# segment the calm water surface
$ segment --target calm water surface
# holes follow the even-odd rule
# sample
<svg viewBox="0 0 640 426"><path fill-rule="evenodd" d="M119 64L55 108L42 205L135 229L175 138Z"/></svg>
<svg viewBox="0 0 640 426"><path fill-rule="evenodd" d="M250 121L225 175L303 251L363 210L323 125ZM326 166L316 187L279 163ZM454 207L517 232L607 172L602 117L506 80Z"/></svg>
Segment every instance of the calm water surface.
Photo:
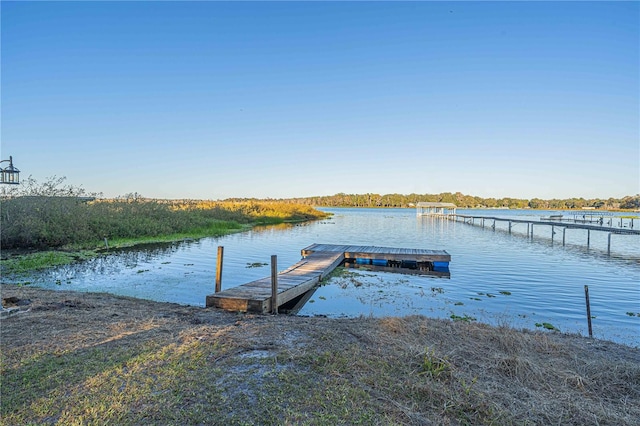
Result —
<svg viewBox="0 0 640 426"><path fill-rule="evenodd" d="M423 314L430 317L475 319L482 322L532 329L546 322L565 332L588 334L584 292L585 284L589 287L594 336L640 347L640 236L612 235L611 255L607 255L607 232L591 232L590 247L586 247L586 230L567 230L563 247L562 231L557 229L552 242L550 226L536 226L533 238L528 237L526 224L515 225L510 235L499 221L494 232L486 221L484 229L459 222L416 216L414 209L323 209L334 213L333 218L303 225L287 225L259 228L245 233L114 253L76 265L56 268L29 278L33 285L55 289L102 292L201 306L214 288L217 246L224 245L223 290L270 275L268 263L272 254L278 255L278 266L281 270L300 260L300 250L313 243L388 246L447 250L451 255L450 278L441 278L355 270L353 274L335 277L318 289L298 314L337 317ZM457 210L461 214L538 219L552 213L503 210Z"/></svg>

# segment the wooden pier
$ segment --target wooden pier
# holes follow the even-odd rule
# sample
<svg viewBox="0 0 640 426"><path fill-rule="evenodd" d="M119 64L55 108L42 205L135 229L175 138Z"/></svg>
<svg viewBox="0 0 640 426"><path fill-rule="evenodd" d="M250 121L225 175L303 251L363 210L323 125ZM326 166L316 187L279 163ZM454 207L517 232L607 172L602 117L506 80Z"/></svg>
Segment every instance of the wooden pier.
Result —
<svg viewBox="0 0 640 426"><path fill-rule="evenodd" d="M272 293L274 277L270 276L206 296L206 306L235 311L264 313L271 312L284 305L293 303L318 285L320 281L346 260L351 259L355 262L382 266L397 265L399 273L410 263L412 267L419 268L419 264L426 268L446 269L448 274L448 264L451 258L447 251L439 250L342 245L314 244L301 250L303 259L275 276L277 292L274 303Z"/></svg>
<svg viewBox="0 0 640 426"><path fill-rule="evenodd" d="M498 217L455 214L456 215L449 215L447 219L458 221L461 220L466 224L476 225L476 219L480 227L485 228L485 222L493 222L490 226L494 231L496 228L496 222L507 222L508 225L507 232L512 233L512 227L516 224L527 224L527 236L533 238L534 232L534 226L550 226L552 241L555 234L555 227L562 228L563 232L563 245L565 245L566 237L566 229L582 229L587 231L587 248L590 244L590 231L608 232L608 245L607 250L610 255L611 247L611 234L632 235L640 235L640 229L591 224L576 220L572 222L560 220L553 220L555 217L545 218L539 221L532 220Z"/></svg>

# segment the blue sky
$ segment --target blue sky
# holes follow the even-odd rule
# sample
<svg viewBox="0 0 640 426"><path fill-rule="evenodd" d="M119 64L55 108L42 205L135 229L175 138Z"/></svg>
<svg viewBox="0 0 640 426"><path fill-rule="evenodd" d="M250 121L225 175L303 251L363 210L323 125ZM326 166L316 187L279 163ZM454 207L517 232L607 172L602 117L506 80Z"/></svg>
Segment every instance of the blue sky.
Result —
<svg viewBox="0 0 640 426"><path fill-rule="evenodd" d="M67 182L111 197L136 191L146 197L217 199L232 197L274 198L355 193L422 193L459 192L484 197L553 198L615 198L640 193L640 2L54 2L1 2L1 159L12 156L24 179L30 175L41 181L50 176L67 176Z"/></svg>

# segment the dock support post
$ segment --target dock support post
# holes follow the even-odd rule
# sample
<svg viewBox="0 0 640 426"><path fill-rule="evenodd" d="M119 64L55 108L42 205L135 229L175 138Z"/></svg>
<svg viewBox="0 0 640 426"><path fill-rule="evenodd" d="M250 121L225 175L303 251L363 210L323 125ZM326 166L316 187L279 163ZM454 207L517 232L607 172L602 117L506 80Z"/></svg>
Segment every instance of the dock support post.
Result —
<svg viewBox="0 0 640 426"><path fill-rule="evenodd" d="M535 224L531 223L531 238L533 239L534 234L533 230L534 232L534 225Z"/></svg>
<svg viewBox="0 0 640 426"><path fill-rule="evenodd" d="M278 293L277 268L277 255L272 255L271 258L271 314L278 314L277 292Z"/></svg>
<svg viewBox="0 0 640 426"><path fill-rule="evenodd" d="M492 227L493 231L495 231L496 225L496 220L494 219Z"/></svg>
<svg viewBox="0 0 640 426"><path fill-rule="evenodd" d="M510 220L508 223L508 229L510 235L511 233L512 223Z"/></svg>
<svg viewBox="0 0 640 426"><path fill-rule="evenodd" d="M608 234L608 255L610 255L611 239L611 235L613 234L609 233Z"/></svg>
<svg viewBox="0 0 640 426"><path fill-rule="evenodd" d="M591 230L587 229L587 248L589 248L590 242L590 231Z"/></svg>
<svg viewBox="0 0 640 426"><path fill-rule="evenodd" d="M551 229L552 231L551 236L551 240L553 244L553 242L555 233L554 226L553 224Z"/></svg>
<svg viewBox="0 0 640 426"><path fill-rule="evenodd" d="M591 338L593 337L592 332L592 325L590 307L589 294L588 285L584 285L585 294L586 306L586 310L588 322L588 327L589 337Z"/></svg>
<svg viewBox="0 0 640 426"><path fill-rule="evenodd" d="M216 274L215 289L215 293L217 293L221 291L222 272L223 264L223 257L224 247L222 246L218 246L217 257Z"/></svg>
<svg viewBox="0 0 640 426"><path fill-rule="evenodd" d="M565 240L566 228L563 228L563 246L565 246Z"/></svg>
<svg viewBox="0 0 640 426"><path fill-rule="evenodd" d="M482 227L483 229L485 224L484 223L484 218L482 218Z"/></svg>

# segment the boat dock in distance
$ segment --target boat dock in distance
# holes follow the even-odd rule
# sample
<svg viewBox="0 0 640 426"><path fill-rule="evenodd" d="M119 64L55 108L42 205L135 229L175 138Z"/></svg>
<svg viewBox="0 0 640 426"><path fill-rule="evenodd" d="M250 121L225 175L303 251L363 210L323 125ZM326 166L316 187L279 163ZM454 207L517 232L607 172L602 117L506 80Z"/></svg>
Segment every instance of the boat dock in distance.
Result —
<svg viewBox="0 0 640 426"><path fill-rule="evenodd" d="M273 306L272 287L274 277L267 277L206 296L206 306L219 308L232 311L267 313L283 306L293 306L304 299L305 294L314 288L337 267L343 264L347 266L362 267L385 271L416 273L448 277L451 257L445 250L436 250L347 245L314 244L301 250L302 260L277 274L277 295Z"/></svg>

